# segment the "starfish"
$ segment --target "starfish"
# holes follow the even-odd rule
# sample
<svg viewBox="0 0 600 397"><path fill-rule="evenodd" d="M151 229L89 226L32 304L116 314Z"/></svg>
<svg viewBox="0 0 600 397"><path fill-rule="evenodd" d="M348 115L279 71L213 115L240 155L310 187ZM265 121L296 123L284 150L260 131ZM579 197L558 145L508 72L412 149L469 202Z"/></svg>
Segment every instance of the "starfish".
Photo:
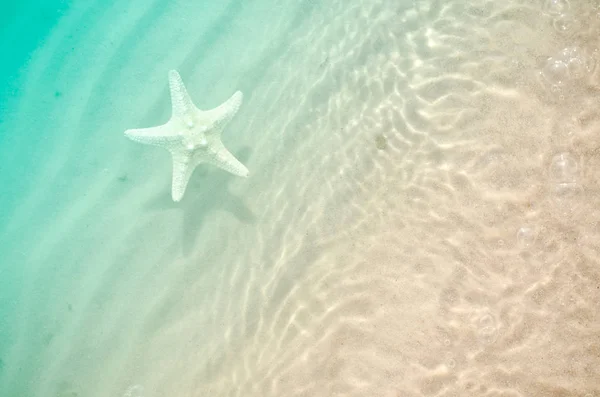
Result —
<svg viewBox="0 0 600 397"><path fill-rule="evenodd" d="M131 140L145 144L163 147L170 151L173 163L172 182L172 199L176 202L180 201L183 196L192 173L200 163L209 163L238 176L247 177L249 172L245 166L240 162L226 149L221 140L221 134L225 126L236 114L241 104L243 96L240 91L235 92L227 101L214 109L203 111L197 108L193 103L178 72L172 69L169 73L169 82L172 107L172 114L169 121L163 125L150 128L126 130L125 135Z"/></svg>

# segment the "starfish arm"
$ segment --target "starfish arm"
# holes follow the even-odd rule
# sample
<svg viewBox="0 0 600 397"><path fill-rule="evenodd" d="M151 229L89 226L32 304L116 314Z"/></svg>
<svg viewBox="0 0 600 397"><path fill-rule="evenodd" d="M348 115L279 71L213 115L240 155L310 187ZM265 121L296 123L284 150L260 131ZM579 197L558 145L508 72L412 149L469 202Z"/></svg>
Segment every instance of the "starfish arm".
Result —
<svg viewBox="0 0 600 397"><path fill-rule="evenodd" d="M196 110L196 108L193 103L178 72L172 69L169 73L169 83L172 106L172 111L173 117L177 117L185 119ZM187 123L189 120L186 120Z"/></svg>
<svg viewBox="0 0 600 397"><path fill-rule="evenodd" d="M249 175L248 169L239 161L226 149L222 143L218 142L219 143L214 143L214 151L208 156L206 156L205 161L226 171L237 176L246 177Z"/></svg>
<svg viewBox="0 0 600 397"><path fill-rule="evenodd" d="M169 148L180 140L180 136L174 135L171 131L171 127L168 123L161 126L139 129L129 129L124 132L125 136L133 141L144 144L164 147Z"/></svg>
<svg viewBox="0 0 600 397"><path fill-rule="evenodd" d="M236 91L229 99L219 106L213 109L203 112L208 119L212 120L212 124L214 128L218 131L222 130L229 121L235 116L239 109L242 103L243 95L241 91Z"/></svg>
<svg viewBox="0 0 600 397"><path fill-rule="evenodd" d="M172 175L172 199L176 202L180 201L184 194L191 176L197 164L189 154L183 151L179 151L171 150L173 166Z"/></svg>

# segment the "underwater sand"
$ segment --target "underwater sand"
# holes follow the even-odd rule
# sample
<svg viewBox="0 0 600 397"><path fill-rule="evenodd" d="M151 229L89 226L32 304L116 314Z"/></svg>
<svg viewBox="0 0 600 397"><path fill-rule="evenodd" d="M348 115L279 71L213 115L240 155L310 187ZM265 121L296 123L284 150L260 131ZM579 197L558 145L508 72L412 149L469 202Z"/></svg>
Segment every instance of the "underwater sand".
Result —
<svg viewBox="0 0 600 397"><path fill-rule="evenodd" d="M23 65L3 102L0 115L1 256L0 387L2 396L57 397L308 396L600 396L600 172L600 110L598 37L600 9L591 1L544 1L234 0L222 1L97 1L70 5ZM180 204L170 200L171 160L168 152L126 140L124 130L159 125L170 118L167 70L178 69L195 104L203 110L219 105L238 89L244 92L244 105L222 135L225 145L251 170L248 180L208 166L198 167ZM19 37L28 25L11 24L3 37Z"/></svg>

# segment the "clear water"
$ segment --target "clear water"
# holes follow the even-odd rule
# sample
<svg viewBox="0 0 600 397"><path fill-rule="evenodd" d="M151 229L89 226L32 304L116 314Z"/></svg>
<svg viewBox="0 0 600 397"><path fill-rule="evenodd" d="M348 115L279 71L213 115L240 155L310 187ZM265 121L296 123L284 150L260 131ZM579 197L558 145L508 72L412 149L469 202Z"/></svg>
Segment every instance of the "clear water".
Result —
<svg viewBox="0 0 600 397"><path fill-rule="evenodd" d="M46 397L273 396L600 396L600 281L599 116L598 111L600 6L589 0L518 0L505 2L453 0L358 0L98 1L28 1L0 6L0 33L0 396ZM180 202L171 200L172 158L167 150L127 140L124 131L159 126L170 120L169 71L177 69L196 108L216 108L239 90L245 95L240 109L222 131L222 143L251 173L243 179L207 163L197 166Z"/></svg>

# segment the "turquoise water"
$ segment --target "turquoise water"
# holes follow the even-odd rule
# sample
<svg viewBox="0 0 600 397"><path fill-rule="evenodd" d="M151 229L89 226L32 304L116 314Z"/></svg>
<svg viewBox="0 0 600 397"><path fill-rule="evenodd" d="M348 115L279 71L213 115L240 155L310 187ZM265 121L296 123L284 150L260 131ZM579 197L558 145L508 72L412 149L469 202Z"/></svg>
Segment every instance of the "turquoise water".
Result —
<svg viewBox="0 0 600 397"><path fill-rule="evenodd" d="M598 106L600 7L590 0L507 1L362 0L96 1L3 4L0 14L0 328L0 397L319 396L374 396L549 395L598 396L599 279Z"/></svg>
<svg viewBox="0 0 600 397"><path fill-rule="evenodd" d="M0 16L0 36L3 60L0 66L0 81L2 104L0 108L0 138L4 148L0 182L2 186L2 210L0 210L0 225L6 225L11 214L19 203L18 193L27 187L27 181L19 179L16 169L33 165L31 159L19 162L12 161L14 156L6 156L11 140L10 134L15 130L8 129L6 121L11 115L11 107L20 93L19 83L23 67L28 61L37 47L43 42L68 6L67 2L60 1L50 4L43 2L27 2L3 4ZM0 274L3 281L0 290L1 311L0 320L0 369L0 376L4 377L4 373L7 364L4 359L16 339L17 330L16 321L18 317L18 298L24 286L23 258L18 259L8 253L20 238L7 239L5 234L0 245L3 259ZM27 364L19 371L26 376L16 379L22 385L14 390L3 387L3 395L24 395L27 378Z"/></svg>
<svg viewBox="0 0 600 397"><path fill-rule="evenodd" d="M52 29L67 9L70 3L69 1L38 2L34 1L23 1L23 2L3 4L0 18L2 43L4 54L1 67L2 77L2 98L15 95L19 89L18 80L19 72L32 53L49 34Z"/></svg>

